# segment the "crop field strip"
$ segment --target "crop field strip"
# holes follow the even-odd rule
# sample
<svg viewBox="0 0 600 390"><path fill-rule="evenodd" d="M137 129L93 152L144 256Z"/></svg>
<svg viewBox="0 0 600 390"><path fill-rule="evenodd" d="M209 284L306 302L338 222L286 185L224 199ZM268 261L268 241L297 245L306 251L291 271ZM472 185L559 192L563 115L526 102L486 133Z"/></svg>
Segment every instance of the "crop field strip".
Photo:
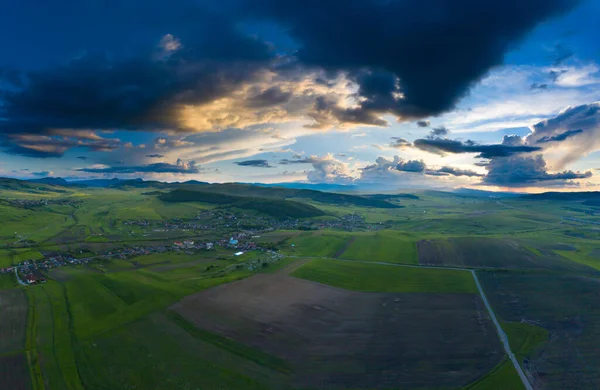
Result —
<svg viewBox="0 0 600 390"><path fill-rule="evenodd" d="M36 302L35 313L36 318L34 330L36 337L37 349L46 388L83 389L79 376L75 353L76 345L71 322L68 303L65 299L64 287L57 283L50 283L32 288L31 293L35 298Z"/></svg>
<svg viewBox="0 0 600 390"><path fill-rule="evenodd" d="M27 359L26 343L29 303L26 295L24 289L10 289L6 290L0 290L0 383L16 390L29 389L30 383L30 378Z"/></svg>

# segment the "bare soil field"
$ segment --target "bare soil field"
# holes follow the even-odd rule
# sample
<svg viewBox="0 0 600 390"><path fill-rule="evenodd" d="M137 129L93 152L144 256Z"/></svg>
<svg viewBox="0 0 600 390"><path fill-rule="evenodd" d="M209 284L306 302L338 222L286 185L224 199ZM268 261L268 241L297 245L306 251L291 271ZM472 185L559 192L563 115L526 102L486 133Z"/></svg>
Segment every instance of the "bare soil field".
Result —
<svg viewBox="0 0 600 390"><path fill-rule="evenodd" d="M502 268L517 269L539 269L566 270L599 275L597 270L587 266L573 262L552 252L550 253L542 252L542 256L537 255L514 240L478 237L474 238L473 237L457 238L419 241L417 245L419 264L428 265L450 265L470 267Z"/></svg>
<svg viewBox="0 0 600 390"><path fill-rule="evenodd" d="M30 388L28 366L26 358L24 354L17 354L8 356L0 357L0 384L3 389L18 390L29 390Z"/></svg>
<svg viewBox="0 0 600 390"><path fill-rule="evenodd" d="M197 326L287 360L293 365L292 385L301 388L368 388L461 387L483 376L502 360L504 354L496 333L479 296L471 294L430 294L412 293L398 294L353 292L287 276L284 271L276 274L259 274L250 278L220 286L189 296L171 307L175 311Z"/></svg>
<svg viewBox="0 0 600 390"><path fill-rule="evenodd" d="M482 271L478 274L488 298L497 315L505 321L518 322L524 321L541 327L549 331L549 337L546 343L537 348L525 362L524 368L534 379L534 387L538 389L600 389L600 311L600 280L593 278L542 272L502 272Z"/></svg>
<svg viewBox="0 0 600 390"><path fill-rule="evenodd" d="M12 289L8 290L0 290L0 354L3 354L24 349L27 324L28 303L26 293L21 289Z"/></svg>

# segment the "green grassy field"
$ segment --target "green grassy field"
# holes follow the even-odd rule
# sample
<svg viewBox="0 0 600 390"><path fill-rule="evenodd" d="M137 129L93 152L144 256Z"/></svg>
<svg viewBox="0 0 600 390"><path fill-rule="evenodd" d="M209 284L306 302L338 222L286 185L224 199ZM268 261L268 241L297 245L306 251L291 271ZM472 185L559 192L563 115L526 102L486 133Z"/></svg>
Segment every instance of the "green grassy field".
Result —
<svg viewBox="0 0 600 390"><path fill-rule="evenodd" d="M549 336L549 332L541 327L525 323L503 322L501 325L509 340L511 348L513 352L521 363L525 357L530 355L535 349L548 341Z"/></svg>
<svg viewBox="0 0 600 390"><path fill-rule="evenodd" d="M352 242L349 247L338 257L344 259L385 262L393 263L418 264L418 258L415 240L411 236L399 234L396 232L379 232L374 234L358 235L351 237Z"/></svg>
<svg viewBox="0 0 600 390"><path fill-rule="evenodd" d="M325 257L333 257L344 248L344 246L351 237L350 234L332 231L320 231L316 232L305 232L300 234L285 241L282 251L291 255L302 256Z"/></svg>
<svg viewBox="0 0 600 390"><path fill-rule="evenodd" d="M465 387L465 390L489 390L504 389L517 390L526 389L512 364L509 359L504 359L497 367L485 376L477 381Z"/></svg>
<svg viewBox="0 0 600 390"><path fill-rule="evenodd" d="M10 272L12 273L6 274L1 274L0 277L0 290L4 289L8 289L16 287L18 286L14 273Z"/></svg>
<svg viewBox="0 0 600 390"><path fill-rule="evenodd" d="M477 293L477 289L472 276L469 271L433 269L402 267L386 265L361 263L335 260L315 259L293 272L293 276L317 282L351 290L371 292L413 292L436 293Z"/></svg>
<svg viewBox="0 0 600 390"><path fill-rule="evenodd" d="M193 336L169 321L156 315L150 318L139 320L87 342L83 343L80 371L83 377L86 388L101 389L125 389L138 388L142 389L189 388L223 388L266 389L267 387L251 377L235 372L242 371L238 360L229 361L225 364L219 365L210 360L223 352L217 348L208 350L204 348L206 344L196 340ZM207 355L212 352L216 355ZM221 354L220 359L225 359Z"/></svg>

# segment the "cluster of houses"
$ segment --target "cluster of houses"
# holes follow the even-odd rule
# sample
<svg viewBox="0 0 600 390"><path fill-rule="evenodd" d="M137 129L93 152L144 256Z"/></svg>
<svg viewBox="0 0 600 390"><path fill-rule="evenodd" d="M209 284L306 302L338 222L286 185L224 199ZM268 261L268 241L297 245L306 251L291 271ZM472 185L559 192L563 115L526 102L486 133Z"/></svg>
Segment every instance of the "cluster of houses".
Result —
<svg viewBox="0 0 600 390"><path fill-rule="evenodd" d="M127 247L116 249L112 249L102 254L89 257L75 257L70 254L58 252L42 252L43 259L35 261L31 260L26 260L15 266L0 268L0 273L4 274L15 272L18 280L21 284L31 284L45 282L45 278L41 272L54 268L72 265L85 264L98 259L103 259L118 258L123 259L155 253L163 253L171 251L185 251L190 254L194 250L210 250L220 247L236 250L238 254L254 250L265 250L258 246L255 242L248 240L240 241L244 239L251 237L255 238L260 236L253 236L249 233L238 233L229 238L225 238L212 242L196 242L192 240L175 241L172 246L164 245Z"/></svg>
<svg viewBox="0 0 600 390"><path fill-rule="evenodd" d="M75 205L81 203L81 201L68 199L22 199L2 198L1 200L7 203L12 206L17 207L33 207L46 206L51 204L58 205Z"/></svg>
<svg viewBox="0 0 600 390"><path fill-rule="evenodd" d="M244 214L235 214L218 210L206 210L198 213L193 220L187 221L177 218L165 221L132 220L124 221L123 224L127 226L137 226L145 228L153 228L153 231L158 232L181 230L185 231L190 230L207 230L214 231L225 228L230 230L247 229L250 224L253 230L258 233L262 233L270 231L283 229L296 230L311 230L331 228L350 231L360 229L372 229L377 228L377 225L367 224L362 216L354 213L343 216L341 218L321 221L293 219L280 220L265 216L252 216Z"/></svg>

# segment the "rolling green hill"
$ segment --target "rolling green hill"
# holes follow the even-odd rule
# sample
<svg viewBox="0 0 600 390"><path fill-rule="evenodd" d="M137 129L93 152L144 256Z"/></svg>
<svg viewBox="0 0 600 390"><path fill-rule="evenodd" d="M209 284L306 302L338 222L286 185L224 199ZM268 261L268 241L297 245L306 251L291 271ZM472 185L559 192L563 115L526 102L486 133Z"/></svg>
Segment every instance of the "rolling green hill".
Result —
<svg viewBox="0 0 600 390"><path fill-rule="evenodd" d="M178 189L166 194L160 196L160 199L166 202L198 202L221 205L226 205L230 207L235 207L252 210L278 218L306 218L326 215L323 211L314 206L294 201L230 195L181 189Z"/></svg>

